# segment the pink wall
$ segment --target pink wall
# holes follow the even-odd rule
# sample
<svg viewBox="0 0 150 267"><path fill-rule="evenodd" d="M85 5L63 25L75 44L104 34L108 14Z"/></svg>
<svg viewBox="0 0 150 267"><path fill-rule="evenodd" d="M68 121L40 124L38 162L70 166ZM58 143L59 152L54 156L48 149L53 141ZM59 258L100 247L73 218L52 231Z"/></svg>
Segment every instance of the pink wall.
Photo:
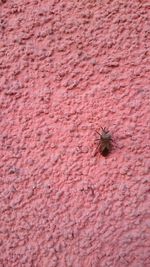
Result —
<svg viewBox="0 0 150 267"><path fill-rule="evenodd" d="M150 244L149 233L150 221L148 204L150 187L148 181L150 171L149 144L150 57L149 58L150 44L148 36L150 29L150 1L134 0L94 0L69 1L61 0L7 0L0 3L0 100L1 107L0 136L1 147L0 154L0 198L1 202L0 227L0 267L58 267L150 267ZM97 136L94 130L100 130L101 125L109 128L117 145L110 154L108 158L103 158L100 154L94 155L96 147L95 140Z"/></svg>

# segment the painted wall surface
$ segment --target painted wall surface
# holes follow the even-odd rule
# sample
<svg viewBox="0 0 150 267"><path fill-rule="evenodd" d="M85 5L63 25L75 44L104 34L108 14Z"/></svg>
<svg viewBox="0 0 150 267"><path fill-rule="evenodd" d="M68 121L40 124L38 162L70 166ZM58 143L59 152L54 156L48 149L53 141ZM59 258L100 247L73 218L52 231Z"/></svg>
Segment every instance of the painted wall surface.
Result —
<svg viewBox="0 0 150 267"><path fill-rule="evenodd" d="M150 29L150 2L142 0L68 0L11 0L0 1L0 146L0 267L128 267L150 267L150 229L149 198L150 186L149 182L150 170ZM115 144L113 149L107 158L99 154L95 155L96 146L95 141L102 126L107 127L112 135Z"/></svg>

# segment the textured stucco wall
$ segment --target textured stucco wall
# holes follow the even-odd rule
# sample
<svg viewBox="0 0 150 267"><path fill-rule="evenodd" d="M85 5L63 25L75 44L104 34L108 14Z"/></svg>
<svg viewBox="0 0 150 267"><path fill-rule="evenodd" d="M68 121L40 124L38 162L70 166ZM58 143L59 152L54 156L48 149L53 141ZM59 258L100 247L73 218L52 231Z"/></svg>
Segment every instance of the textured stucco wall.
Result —
<svg viewBox="0 0 150 267"><path fill-rule="evenodd" d="M1 144L0 157L0 267L42 267L146 267L150 266L150 219L148 203L150 189L149 185L150 163L149 145L150 95L149 85L150 79L150 1L134 0L96 0L67 1L43 0L7 0L0 3L0 124L0 140ZM98 154L94 156L96 147L95 142L96 135L95 130L99 130L102 125L109 128L117 145L107 159Z"/></svg>

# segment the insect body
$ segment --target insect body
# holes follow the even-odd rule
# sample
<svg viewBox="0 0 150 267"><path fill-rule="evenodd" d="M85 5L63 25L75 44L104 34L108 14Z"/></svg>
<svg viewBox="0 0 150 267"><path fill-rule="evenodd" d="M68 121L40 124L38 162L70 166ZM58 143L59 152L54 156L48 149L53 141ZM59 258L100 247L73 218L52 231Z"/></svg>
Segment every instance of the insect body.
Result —
<svg viewBox="0 0 150 267"><path fill-rule="evenodd" d="M102 132L101 133L97 132L100 136L100 138L96 140L99 141L98 147L97 148L101 155L105 157L108 156L109 152L110 153L112 149L112 140L110 132L105 128L100 127L102 128Z"/></svg>

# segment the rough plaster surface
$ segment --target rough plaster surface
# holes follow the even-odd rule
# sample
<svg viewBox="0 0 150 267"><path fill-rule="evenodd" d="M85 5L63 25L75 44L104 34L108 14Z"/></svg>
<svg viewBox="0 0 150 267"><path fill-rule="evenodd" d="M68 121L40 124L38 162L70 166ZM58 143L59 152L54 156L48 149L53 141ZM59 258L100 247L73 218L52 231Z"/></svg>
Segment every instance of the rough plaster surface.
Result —
<svg viewBox="0 0 150 267"><path fill-rule="evenodd" d="M150 188L148 179L150 171L149 150L150 131L149 116L150 92L149 88L150 76L150 2L134 0L95 1L89 0L76 1L28 0L9 0L0 2L0 102L1 106L0 137L1 142L0 159L0 199L1 203L0 220L0 267L19 267L24 266L43 267L150 267L150 218L148 205ZM97 136L94 130L99 130L101 126L108 127L117 143L109 157L105 159L100 154L94 155L96 147L95 140Z"/></svg>

